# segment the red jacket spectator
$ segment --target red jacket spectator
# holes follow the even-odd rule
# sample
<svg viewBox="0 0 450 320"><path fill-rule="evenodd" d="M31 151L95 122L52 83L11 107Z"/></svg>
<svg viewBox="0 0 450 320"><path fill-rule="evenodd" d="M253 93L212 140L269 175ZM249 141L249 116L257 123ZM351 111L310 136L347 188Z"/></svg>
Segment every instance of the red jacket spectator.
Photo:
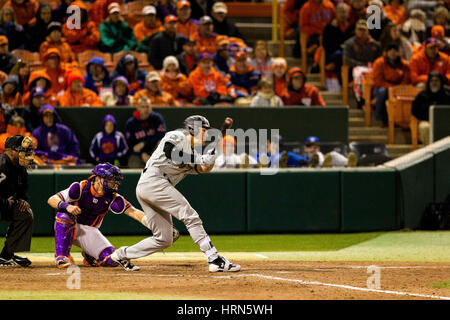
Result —
<svg viewBox="0 0 450 320"><path fill-rule="evenodd" d="M411 80L413 84L422 83L427 83L428 75L431 71L438 71L442 76L446 77L449 82L450 80L450 58L446 54L439 52L437 39L432 38L428 38L425 44L425 47L420 50L412 56L409 64L411 73Z"/></svg>
<svg viewBox="0 0 450 320"><path fill-rule="evenodd" d="M399 0L391 0L388 5L383 8L383 10L388 18L393 22L396 24L401 26L404 22L405 23L408 18L408 14L406 9L402 4L403 1Z"/></svg>
<svg viewBox="0 0 450 320"><path fill-rule="evenodd" d="M61 61L61 54L57 48L49 48L43 57L43 63L45 67L45 71L51 80L51 88L48 90L51 95L58 97L62 95L67 86L66 72L67 70L65 65Z"/></svg>
<svg viewBox="0 0 450 320"><path fill-rule="evenodd" d="M310 0L306 2L300 10L300 19L299 24L301 32L303 32L309 35L321 35L323 31L327 24L331 22L334 17L335 12L335 8L332 2L328 0Z"/></svg>
<svg viewBox="0 0 450 320"><path fill-rule="evenodd" d="M406 84L410 83L410 72L409 67L406 61L402 59L398 58L398 63L394 66L388 62L386 56L381 56L374 62L373 67L372 73L373 79L373 83L374 87L383 87L387 88L395 85Z"/></svg>
<svg viewBox="0 0 450 320"><path fill-rule="evenodd" d="M310 85L306 83L306 76L302 70L298 67L294 67L289 70L289 75L288 86L282 96L282 100L286 106L298 105L313 106L324 106L326 105L317 87Z"/></svg>
<svg viewBox="0 0 450 320"><path fill-rule="evenodd" d="M94 22L97 26L99 26L101 22L107 18L109 14L108 10L108 6L112 3L117 3L118 5L119 0L96 0L98 1L94 1L89 9L88 13L90 20Z"/></svg>
<svg viewBox="0 0 450 320"><path fill-rule="evenodd" d="M23 26L33 23L39 7L39 2L36 0L26 0L22 1L10 0L5 3L5 6L11 6L14 10L16 17L17 23Z"/></svg>

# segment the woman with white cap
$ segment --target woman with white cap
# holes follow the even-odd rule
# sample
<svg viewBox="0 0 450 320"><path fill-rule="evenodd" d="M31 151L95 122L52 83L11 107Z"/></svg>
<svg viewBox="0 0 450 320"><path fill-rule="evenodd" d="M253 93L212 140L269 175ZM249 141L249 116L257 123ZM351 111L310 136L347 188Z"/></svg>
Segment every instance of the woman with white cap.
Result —
<svg viewBox="0 0 450 320"><path fill-rule="evenodd" d="M191 100L193 94L193 90L191 85L186 76L180 72L178 60L173 56L167 56L163 61L163 68L160 74L161 80L161 86L162 90L167 92L171 94L177 101L180 105L184 105L188 104Z"/></svg>

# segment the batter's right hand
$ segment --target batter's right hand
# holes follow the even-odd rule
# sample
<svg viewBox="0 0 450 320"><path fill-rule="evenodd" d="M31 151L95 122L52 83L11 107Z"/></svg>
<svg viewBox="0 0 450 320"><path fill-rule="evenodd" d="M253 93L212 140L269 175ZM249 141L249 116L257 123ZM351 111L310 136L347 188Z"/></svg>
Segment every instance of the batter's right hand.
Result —
<svg viewBox="0 0 450 320"><path fill-rule="evenodd" d="M81 213L81 209L77 206L71 205L69 205L66 210L67 210L68 213L75 215L77 215Z"/></svg>

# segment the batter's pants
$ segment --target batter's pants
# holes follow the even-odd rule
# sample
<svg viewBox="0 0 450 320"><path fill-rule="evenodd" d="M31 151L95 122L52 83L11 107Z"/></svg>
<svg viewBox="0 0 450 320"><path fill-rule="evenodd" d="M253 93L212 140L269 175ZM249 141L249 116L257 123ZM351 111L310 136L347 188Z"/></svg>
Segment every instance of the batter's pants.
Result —
<svg viewBox="0 0 450 320"><path fill-rule="evenodd" d="M20 212L17 205L11 208L2 210L0 213L0 221L6 221L10 223L6 233L4 247L5 247L5 251L11 254L18 252L29 251L30 249L32 235L32 231L34 218L33 213L31 209L25 212Z"/></svg>
<svg viewBox="0 0 450 320"><path fill-rule="evenodd" d="M184 223L193 241L197 243L208 235L203 227L202 222L198 214L190 205L183 195L165 178L161 175L147 171L147 174L152 176L150 178L138 184L136 191L137 198L141 206L149 221L149 227L153 234L153 236L145 239L134 245L126 247L122 247L117 250L117 254L120 259L134 259L146 256L169 247L173 242L173 227L172 216Z"/></svg>

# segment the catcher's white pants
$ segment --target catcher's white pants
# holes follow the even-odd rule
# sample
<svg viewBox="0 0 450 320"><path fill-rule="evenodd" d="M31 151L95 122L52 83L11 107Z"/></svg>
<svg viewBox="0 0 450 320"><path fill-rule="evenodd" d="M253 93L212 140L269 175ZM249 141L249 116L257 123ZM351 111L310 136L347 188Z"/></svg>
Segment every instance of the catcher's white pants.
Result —
<svg viewBox="0 0 450 320"><path fill-rule="evenodd" d="M135 259L149 255L168 247L173 243L173 227L172 216L183 222L195 243L198 243L207 236L200 218L198 214L190 205L183 195L164 177L158 169L154 168L149 168L146 173L149 176L143 181L138 183L136 190L137 198L144 212L148 218L149 223L149 227L154 236L145 239L134 245L122 247L116 250L118 258Z"/></svg>
<svg viewBox="0 0 450 320"><path fill-rule="evenodd" d="M89 255L95 258L95 259L99 259L99 255L104 249L108 247L113 246L106 237L102 234L98 228L80 224L76 224L75 238L73 244L79 247L83 250Z"/></svg>

